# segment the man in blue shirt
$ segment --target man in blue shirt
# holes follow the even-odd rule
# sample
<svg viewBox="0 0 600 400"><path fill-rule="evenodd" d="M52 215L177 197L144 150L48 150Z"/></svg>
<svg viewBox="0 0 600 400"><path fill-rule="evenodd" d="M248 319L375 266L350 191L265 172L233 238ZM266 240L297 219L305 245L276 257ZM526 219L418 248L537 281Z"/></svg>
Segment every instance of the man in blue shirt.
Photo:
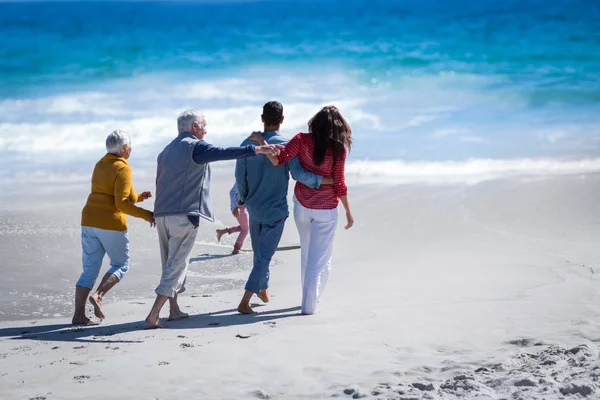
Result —
<svg viewBox="0 0 600 400"><path fill-rule="evenodd" d="M269 268L270 261L276 250L282 235L285 221L289 215L287 198L289 175L290 171L294 179L310 187L317 189L322 184L333 184L331 178L324 178L303 169L297 157L281 167L274 167L265 155L237 160L235 173L237 186L241 204L245 204L250 216L250 233L254 255L253 267L245 287L245 292L238 308L238 312L242 314L250 314L254 313L250 305L250 300L255 293L264 303L269 301L268 290L270 273ZM289 140L279 134L279 129L283 119L283 107L280 102L270 101L263 106L262 120L264 124L264 130L263 137L269 145L285 145ZM247 138L240 146L256 144Z"/></svg>

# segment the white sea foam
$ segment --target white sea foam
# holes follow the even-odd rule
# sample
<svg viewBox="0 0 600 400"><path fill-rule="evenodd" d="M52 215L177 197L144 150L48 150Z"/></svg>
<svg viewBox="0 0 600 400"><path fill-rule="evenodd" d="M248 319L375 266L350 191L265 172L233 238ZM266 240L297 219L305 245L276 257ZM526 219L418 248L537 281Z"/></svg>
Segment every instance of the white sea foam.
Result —
<svg viewBox="0 0 600 400"><path fill-rule="evenodd" d="M574 160L560 159L473 159L465 161L421 162L407 162L398 160L386 161L358 161L349 163L346 168L347 176L356 183L372 183L387 184L410 183L445 184L473 184L494 179L514 177L538 177L564 175L582 175L600 172L600 157Z"/></svg>
<svg viewBox="0 0 600 400"><path fill-rule="evenodd" d="M600 173L600 158L570 159L551 158L539 159L526 159L472 159L464 161L413 161L391 160L387 161L349 160L346 166L346 176L349 184L354 185L371 184L371 183L388 185L407 184L429 184L433 185L462 184L469 185L491 180L506 178L534 177L539 178L566 175L579 175L583 177L588 174ZM53 171L49 170L39 170L20 172L0 178L0 184L8 185L16 183L26 185L32 184L63 185L68 183L75 184L88 182L93 164L88 161L86 165L80 165L70 170ZM146 162L134 162L135 174L136 179L152 182L154 180L155 168L154 160ZM234 162L222 162L215 164L215 171L233 171Z"/></svg>
<svg viewBox="0 0 600 400"><path fill-rule="evenodd" d="M96 91L72 93L35 99L4 100L0 102L0 153L27 154L72 153L86 153L90 151L102 151L106 135L115 129L131 131L136 153L148 146L150 151L156 151L155 145L162 144L176 134L176 118L179 112L188 108L201 109L207 117L209 138L230 139L227 143L232 144L241 140L252 131L262 128L260 116L264 102L274 98L284 103L285 127L287 132L306 131L308 119L324 105L331 103L338 105L352 124L378 126L380 121L377 115L367 112L363 107L365 99L358 96L349 96L345 94L351 87L341 76L331 76L324 82L314 79L306 79L294 85L293 77L280 77L271 85L266 85L264 80L248 79L220 79L182 84L146 86L139 87L140 83L132 82L116 87L108 86L105 92Z"/></svg>
<svg viewBox="0 0 600 400"><path fill-rule="evenodd" d="M337 104L351 124L361 157L396 158L418 157L423 159L466 158L494 158L497 146L506 158L518 151L521 156L562 155L589 156L599 146L600 130L597 121L559 122L549 124L528 118L500 119L495 113L508 107L523 107L523 101L513 95L485 90L485 86L496 82L485 77L457 74L437 77L409 76L394 77L393 81L361 71L342 73L338 71L293 71L273 77L274 71L256 69L234 78L208 77L204 80L173 83L164 77L144 77L109 84L83 91L29 99L6 99L0 102L0 156L25 157L29 164L47 160L40 168L93 159L103 152L106 134L116 129L124 129L132 134L135 158L154 159L157 153L176 133L176 117L183 109L196 108L204 111L208 121L208 141L220 145L236 145L250 132L261 128L260 114L265 101L276 99L284 104L285 121L282 130L288 136L307 129L307 121L324 104ZM370 176L391 176L376 164L370 162L355 170L364 174L368 170ZM473 176L451 164L441 164L440 171L454 170L463 176ZM420 164L412 176L438 176L423 173ZM405 172L405 163L396 160L397 167L392 169ZM5 163L6 167L20 169L19 163ZM498 173L483 168L489 176Z"/></svg>

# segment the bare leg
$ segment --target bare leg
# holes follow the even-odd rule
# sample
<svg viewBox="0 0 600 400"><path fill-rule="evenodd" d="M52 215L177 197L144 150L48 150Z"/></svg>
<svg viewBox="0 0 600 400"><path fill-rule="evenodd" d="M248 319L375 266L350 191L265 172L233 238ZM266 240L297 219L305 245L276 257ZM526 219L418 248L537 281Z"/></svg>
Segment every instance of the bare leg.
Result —
<svg viewBox="0 0 600 400"><path fill-rule="evenodd" d="M169 298L169 297L162 295L158 295L149 314L145 320L146 323L152 327L161 328L165 328L165 326L160 323L160 319L159 315L162 308Z"/></svg>
<svg viewBox="0 0 600 400"><path fill-rule="evenodd" d="M181 311L178 304L178 294L174 294L176 295L172 298L169 298L170 314L168 320L171 321L177 320L184 319L189 317L189 314L186 313Z"/></svg>
<svg viewBox="0 0 600 400"><path fill-rule="evenodd" d="M251 308L250 304L250 301L254 293L250 291L246 290L240 303L237 309L237 311L241 314L252 314L257 313Z"/></svg>
<svg viewBox="0 0 600 400"><path fill-rule="evenodd" d="M75 299L75 311L72 320L72 325L83 325L93 323L85 314L85 309L86 301L91 289L83 286L76 286Z"/></svg>
<svg viewBox="0 0 600 400"><path fill-rule="evenodd" d="M268 303L270 300L268 292L268 289L262 289L257 295L257 297L265 303Z"/></svg>
<svg viewBox="0 0 600 400"><path fill-rule="evenodd" d="M228 233L228 229L226 228L224 229L218 229L216 230L217 236L217 240L219 243L221 239L224 234Z"/></svg>
<svg viewBox="0 0 600 400"><path fill-rule="evenodd" d="M104 295L113 287L120 281L115 275L111 274L105 274L96 292L91 296L89 298L90 303L94 306L94 313L96 317L100 319L104 319L105 317L102 310L102 300Z"/></svg>

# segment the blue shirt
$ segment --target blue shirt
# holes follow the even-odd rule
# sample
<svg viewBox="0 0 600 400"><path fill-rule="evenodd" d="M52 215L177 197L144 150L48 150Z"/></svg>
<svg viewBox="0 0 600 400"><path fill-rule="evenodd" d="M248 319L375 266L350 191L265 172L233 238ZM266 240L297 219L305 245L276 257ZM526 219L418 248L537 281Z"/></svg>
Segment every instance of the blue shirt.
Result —
<svg viewBox="0 0 600 400"><path fill-rule="evenodd" d="M268 224L286 218L289 214L287 198L288 190L289 173L291 172L293 178L309 187L316 189L320 187L323 178L302 168L299 160L295 157L283 166L274 167L265 155L258 155L255 157L237 160L235 174L240 204L245 204L251 219L263 224ZM263 132L264 139L270 144L286 144L289 140L282 136L277 131ZM256 144L247 138L241 146Z"/></svg>

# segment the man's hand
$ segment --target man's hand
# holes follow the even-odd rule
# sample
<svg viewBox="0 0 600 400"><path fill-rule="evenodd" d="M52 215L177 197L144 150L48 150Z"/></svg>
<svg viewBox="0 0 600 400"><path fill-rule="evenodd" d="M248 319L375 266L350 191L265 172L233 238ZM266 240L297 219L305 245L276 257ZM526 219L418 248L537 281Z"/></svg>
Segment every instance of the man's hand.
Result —
<svg viewBox="0 0 600 400"><path fill-rule="evenodd" d="M346 230L350 229L353 225L354 223L354 219L350 211L346 213L347 224L345 227Z"/></svg>
<svg viewBox="0 0 600 400"><path fill-rule="evenodd" d="M151 229L153 227L156 227L156 222L154 217L152 216L151 220L149 221Z"/></svg>
<svg viewBox="0 0 600 400"><path fill-rule="evenodd" d="M150 191L146 191L140 194L140 199L141 197L142 201L152 197L152 193Z"/></svg>
<svg viewBox="0 0 600 400"><path fill-rule="evenodd" d="M255 131L247 138L250 140L255 141L261 143L265 140L264 139L261 131Z"/></svg>
<svg viewBox="0 0 600 400"><path fill-rule="evenodd" d="M236 218L238 218L240 214L240 206L236 206L232 211L233 216Z"/></svg>

